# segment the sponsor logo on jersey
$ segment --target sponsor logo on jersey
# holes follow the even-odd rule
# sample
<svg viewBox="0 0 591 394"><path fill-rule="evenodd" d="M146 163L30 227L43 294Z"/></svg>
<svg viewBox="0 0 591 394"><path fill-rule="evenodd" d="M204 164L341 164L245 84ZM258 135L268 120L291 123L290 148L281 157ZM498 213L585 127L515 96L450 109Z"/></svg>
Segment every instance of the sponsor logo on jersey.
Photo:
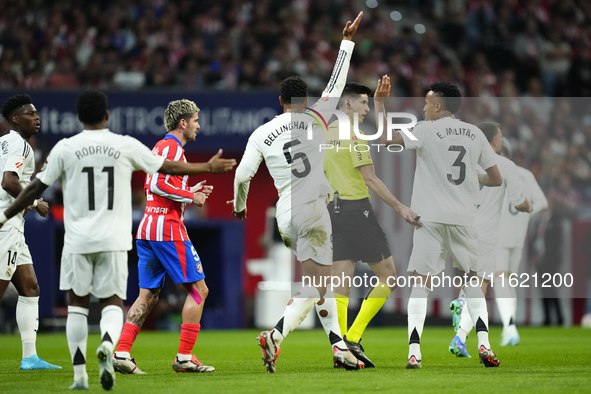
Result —
<svg viewBox="0 0 591 394"><path fill-rule="evenodd" d="M158 207L146 207L145 213L154 213L159 214L159 213L163 214L167 214L168 212L168 208ZM151 196L152 195L148 196L151 197ZM152 199L153 201L153 196Z"/></svg>
<svg viewBox="0 0 591 394"><path fill-rule="evenodd" d="M367 210L363 212L366 217L367 218L368 218L369 212L368 210Z"/></svg>
<svg viewBox="0 0 591 394"><path fill-rule="evenodd" d="M17 169L21 167L24 163L24 158L21 159L21 160L16 163L15 164L15 165Z"/></svg>

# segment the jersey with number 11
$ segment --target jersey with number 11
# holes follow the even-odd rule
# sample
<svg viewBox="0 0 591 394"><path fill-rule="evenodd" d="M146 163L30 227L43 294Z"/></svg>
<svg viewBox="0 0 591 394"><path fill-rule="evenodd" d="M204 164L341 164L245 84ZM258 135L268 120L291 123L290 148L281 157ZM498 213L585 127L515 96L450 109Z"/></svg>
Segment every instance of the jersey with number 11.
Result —
<svg viewBox="0 0 591 394"><path fill-rule="evenodd" d="M61 177L63 190L65 235L64 240L64 253L84 254L100 252L130 250L132 246L131 176L133 171L142 170L150 174L155 172L163 165L164 157L153 155L150 149L132 137L120 135L104 130L85 130L73 137L60 140L51 151L44 167L37 177L42 183L49 186Z"/></svg>

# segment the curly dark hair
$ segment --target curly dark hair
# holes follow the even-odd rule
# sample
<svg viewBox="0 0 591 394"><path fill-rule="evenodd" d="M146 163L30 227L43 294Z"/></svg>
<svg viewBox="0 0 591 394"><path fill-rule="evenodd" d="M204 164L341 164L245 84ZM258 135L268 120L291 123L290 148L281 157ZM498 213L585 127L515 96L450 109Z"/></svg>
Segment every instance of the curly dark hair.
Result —
<svg viewBox="0 0 591 394"><path fill-rule="evenodd" d="M2 108L2 116L10 122L10 118L13 112L24 105L31 104L33 103L32 99L29 95L25 94L20 94L12 97L8 99L3 103Z"/></svg>
<svg viewBox="0 0 591 394"><path fill-rule="evenodd" d="M78 96L76 103L76 108L79 120L84 124L91 125L97 124L103 120L107 111L108 105L108 99L106 95L100 91L95 89L89 89Z"/></svg>
<svg viewBox="0 0 591 394"><path fill-rule="evenodd" d="M308 88L307 84L303 79L298 76L294 75L284 79L281 83L280 88L280 92L281 98L284 104L292 104L292 98L299 98L303 103L303 99L307 98L308 94ZM293 104L298 104L297 102Z"/></svg>
<svg viewBox="0 0 591 394"><path fill-rule="evenodd" d="M458 87L448 82L443 81L439 81L431 84L430 89L434 93L439 97L443 98L442 101L445 109L452 113L456 113L459 109L461 105L462 101L461 94Z"/></svg>

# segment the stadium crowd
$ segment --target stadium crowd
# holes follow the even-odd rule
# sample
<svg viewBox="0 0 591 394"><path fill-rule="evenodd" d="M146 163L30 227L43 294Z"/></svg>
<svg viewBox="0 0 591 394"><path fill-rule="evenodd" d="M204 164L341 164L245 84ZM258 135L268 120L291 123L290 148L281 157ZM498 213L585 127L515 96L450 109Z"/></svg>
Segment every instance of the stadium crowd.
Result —
<svg viewBox="0 0 591 394"><path fill-rule="evenodd" d="M76 89L87 87L106 89L170 88L196 90L218 89L228 91L278 88L279 81L291 74L298 74L308 82L312 93L318 93L329 75L344 21L353 18L364 2L349 0L293 0L288 6L278 1L221 0L191 1L142 0L90 1L82 3L72 0L17 0L0 2L0 89ZM394 96L422 97L435 80L447 80L459 86L465 97L523 97L516 105L502 99L480 111L463 111L474 124L483 119L470 119L469 113L484 115L500 122L514 149L516 163L532 170L552 199L570 206L573 216L591 216L591 117L583 100L549 97L591 97L591 3L585 0L416 0L408 8L400 7L402 2L378 2L375 8L365 8L364 29L360 30L349 78L372 87L383 73L392 77ZM398 22L390 11L400 9L405 19ZM427 26L423 35L412 26L416 21Z"/></svg>

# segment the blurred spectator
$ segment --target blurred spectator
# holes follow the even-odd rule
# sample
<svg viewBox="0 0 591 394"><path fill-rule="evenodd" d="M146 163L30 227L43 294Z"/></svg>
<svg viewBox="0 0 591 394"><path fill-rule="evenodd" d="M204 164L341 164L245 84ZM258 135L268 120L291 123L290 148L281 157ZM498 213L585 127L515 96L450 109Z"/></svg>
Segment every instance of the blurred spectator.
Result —
<svg viewBox="0 0 591 394"><path fill-rule="evenodd" d="M542 58L544 41L538 32L538 28L535 22L529 21L526 26L525 31L516 37L514 47L514 56L517 61L517 82L522 81L522 83L526 83L531 76L536 77L540 76L540 62ZM520 88L526 88L523 84Z"/></svg>
<svg viewBox="0 0 591 394"><path fill-rule="evenodd" d="M571 50L569 44L561 39L560 32L554 29L549 36L549 40L543 44L541 65L543 86L543 91L546 96L554 96L557 91L557 85L564 84L566 75L570 69L571 63Z"/></svg>
<svg viewBox="0 0 591 394"><path fill-rule="evenodd" d="M142 88L145 84L145 74L138 69L134 63L134 58L130 55L126 55L124 60L124 64L122 68L115 72L113 79L114 86L123 89L134 90Z"/></svg>

